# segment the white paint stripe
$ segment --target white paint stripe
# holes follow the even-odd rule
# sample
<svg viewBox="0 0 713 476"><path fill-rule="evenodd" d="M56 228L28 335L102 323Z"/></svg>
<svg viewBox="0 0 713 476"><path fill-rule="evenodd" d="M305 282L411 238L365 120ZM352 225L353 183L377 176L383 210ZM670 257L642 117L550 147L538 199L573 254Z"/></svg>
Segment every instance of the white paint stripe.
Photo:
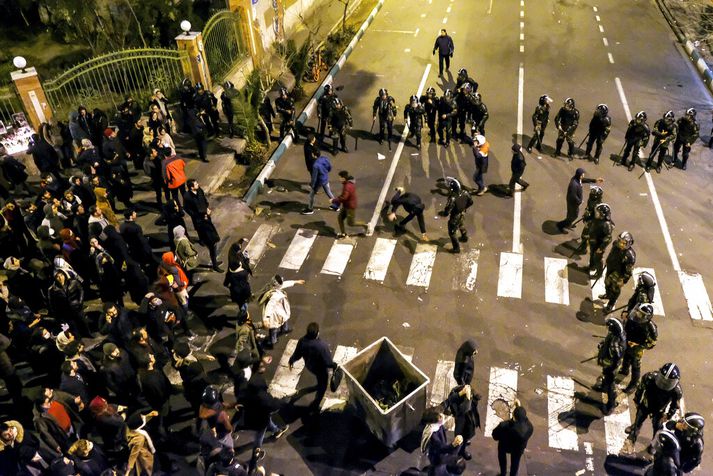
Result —
<svg viewBox="0 0 713 476"><path fill-rule="evenodd" d="M304 368L304 360L302 359L294 363L292 371L289 368L289 359L294 352L298 341L295 339L290 339L287 344L285 350L282 355L274 376L269 386L268 391L274 398L280 398L295 395L300 376Z"/></svg>
<svg viewBox="0 0 713 476"><path fill-rule="evenodd" d="M520 33L520 41L524 41L525 40L525 36L524 33Z"/></svg>
<svg viewBox="0 0 713 476"><path fill-rule="evenodd" d="M367 235L369 236L373 234L376 224L380 217L386 195L389 191L398 162L403 150L408 133L408 126L406 125L403 130L401 138L394 155L388 172L378 199L371 219L368 224ZM421 96L432 65L429 62L426 66L416 94L419 98Z"/></svg>
<svg viewBox="0 0 713 476"><path fill-rule="evenodd" d="M335 240L320 273L338 276L342 275L349 261L352 252L355 246L353 243L346 243Z"/></svg>
<svg viewBox="0 0 713 476"><path fill-rule="evenodd" d="M599 21L600 23L601 19L599 15L595 15L595 18L598 23Z"/></svg>
<svg viewBox="0 0 713 476"><path fill-rule="evenodd" d="M622 86L621 81L617 76L615 82L619 96L623 106L627 121L631 121L632 117L628 103Z"/></svg>
<svg viewBox="0 0 713 476"><path fill-rule="evenodd" d="M270 242L270 240L280 229L279 225L273 224L261 224L246 246L245 250L248 254L252 266L255 267L263 256Z"/></svg>
<svg viewBox="0 0 713 476"><path fill-rule="evenodd" d="M595 301L599 299L599 295L605 294L605 288L604 281L606 273L606 266L602 272L602 277L594 284L594 280L590 279L590 284L592 295L592 300ZM593 284L595 285L592 287Z"/></svg>
<svg viewBox="0 0 713 476"><path fill-rule="evenodd" d="M525 23L521 21L520 24L520 28L521 30L524 29Z"/></svg>
<svg viewBox="0 0 713 476"><path fill-rule="evenodd" d="M654 309L654 314L660 316L665 316L660 290L660 285L656 277L654 269L650 268L636 267L633 271L632 287L636 289L636 283L637 285L639 275L644 271L649 273L653 277L657 284L656 288L655 286L654 300L652 304Z"/></svg>
<svg viewBox="0 0 713 476"><path fill-rule="evenodd" d="M524 18L524 11L520 11L520 18Z"/></svg>
<svg viewBox="0 0 713 476"><path fill-rule="evenodd" d="M340 411L346 406L348 395L348 389L344 378L335 392L331 392L328 390L326 395L322 402L321 407L321 411ZM358 348L339 345L336 349L332 360L340 366L349 360L357 354Z"/></svg>
<svg viewBox="0 0 713 476"><path fill-rule="evenodd" d="M420 31L420 28L417 28L414 33L414 37L417 37Z"/></svg>
<svg viewBox="0 0 713 476"><path fill-rule="evenodd" d="M519 48L519 52L522 53L524 53L524 45L521 44Z"/></svg>
<svg viewBox="0 0 713 476"><path fill-rule="evenodd" d="M448 19L447 17L444 17L442 23L445 24L447 23Z"/></svg>
<svg viewBox="0 0 713 476"><path fill-rule="evenodd" d="M554 377L547 375L548 399L548 424L549 446L556 449L578 450L578 438L576 430L576 423L567 421L563 424L560 420L560 414L565 413L570 417L567 420L573 419L573 414L575 405L574 390L574 382L571 378L561 377Z"/></svg>
<svg viewBox="0 0 713 476"><path fill-rule="evenodd" d="M628 435L624 431L631 423L631 417L627 398L623 398L622 400L610 415L604 417L605 435L608 455L620 454L622 448Z"/></svg>
<svg viewBox="0 0 713 476"><path fill-rule="evenodd" d="M513 403L517 397L517 386L518 374L517 370L509 369L505 368L491 367L489 378L489 389L486 422L484 433L484 437L492 437L492 431L502 420L495 412L492 407L493 402L498 399L502 399L509 403L512 409Z"/></svg>
<svg viewBox="0 0 713 476"><path fill-rule="evenodd" d="M401 30L381 29L375 29L374 32L390 33L407 34L412 34L415 32L412 30Z"/></svg>
<svg viewBox="0 0 713 476"><path fill-rule="evenodd" d="M500 261L498 285L497 295L503 297L521 298L522 288L523 255L519 253L502 252L500 256Z"/></svg>
<svg viewBox="0 0 713 476"><path fill-rule="evenodd" d="M599 27L599 31L602 33L604 33L604 29L602 25L597 26Z"/></svg>
<svg viewBox="0 0 713 476"><path fill-rule="evenodd" d="M476 249L474 250L470 250L466 253L458 256L458 261L456 273L454 275L452 283L452 289L454 290L467 291L468 292L474 289L476 282L480 250Z"/></svg>
<svg viewBox="0 0 713 476"><path fill-rule="evenodd" d="M393 254L397 241L393 239L378 238L372 251L364 276L367 279L383 282L385 278L389 264Z"/></svg>
<svg viewBox="0 0 713 476"><path fill-rule="evenodd" d="M593 11L595 12L599 11L598 10L596 6L593 6Z"/></svg>
<svg viewBox="0 0 713 476"><path fill-rule="evenodd" d="M614 64L614 59L611 53L607 53L608 55L609 62L612 64Z"/></svg>
<svg viewBox="0 0 713 476"><path fill-rule="evenodd" d="M452 6L450 5L449 5L446 10L447 13L451 13Z"/></svg>
<svg viewBox="0 0 713 476"><path fill-rule="evenodd" d="M437 251L437 246L432 244L420 243L417 244L410 268L406 283L407 286L418 286L428 288Z"/></svg>
<svg viewBox="0 0 713 476"><path fill-rule="evenodd" d="M522 0L520 1L520 5L523 9L525 5L525 4L524 0Z"/></svg>
<svg viewBox="0 0 713 476"><path fill-rule="evenodd" d="M558 304L569 305L568 268L568 259L544 257L545 287L545 301L549 303L554 303Z"/></svg>
<svg viewBox="0 0 713 476"><path fill-rule="evenodd" d="M434 378L431 382L430 397L430 406L438 406L448 397L450 390L456 386L457 384L453 376L455 362L438 360L435 373Z"/></svg>
<svg viewBox="0 0 713 476"><path fill-rule="evenodd" d="M317 231L299 228L296 233L278 267L298 271L307 257L312 246L318 235Z"/></svg>
<svg viewBox="0 0 713 476"><path fill-rule="evenodd" d="M488 9L487 14L490 15L492 11L493 1L494 0L490 0L489 4L489 8Z"/></svg>
<svg viewBox="0 0 713 476"><path fill-rule="evenodd" d="M603 37L602 40L605 47L608 47L609 45L608 41L606 37Z"/></svg>
<svg viewBox="0 0 713 476"><path fill-rule="evenodd" d="M713 309L709 298L701 275L696 273L688 273L684 271L678 271L679 277L688 306L690 317L695 320L713 321Z"/></svg>
<svg viewBox="0 0 713 476"><path fill-rule="evenodd" d="M404 356L407 361L412 362L415 353L415 349L413 347L400 345L395 345Z"/></svg>
<svg viewBox="0 0 713 476"><path fill-rule="evenodd" d="M512 252L523 254L523 246L521 240L521 216L522 200L521 193L514 193L513 233ZM518 99L517 122L517 139L518 143L522 143L522 137L524 125L524 64L520 62L518 77ZM516 189L521 189L520 185L516 184ZM521 45L521 52L524 51L524 45Z"/></svg>

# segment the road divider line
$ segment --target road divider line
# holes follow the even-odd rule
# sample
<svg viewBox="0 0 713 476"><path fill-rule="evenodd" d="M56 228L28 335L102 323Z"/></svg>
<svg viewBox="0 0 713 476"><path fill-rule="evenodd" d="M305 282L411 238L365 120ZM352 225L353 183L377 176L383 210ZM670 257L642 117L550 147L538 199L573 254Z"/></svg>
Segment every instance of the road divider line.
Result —
<svg viewBox="0 0 713 476"><path fill-rule="evenodd" d="M605 47L608 47L609 45L608 41L606 37L603 37L602 40Z"/></svg>
<svg viewBox="0 0 713 476"><path fill-rule="evenodd" d="M294 237L280 263L278 267L298 271L306 259L313 244L318 236L318 231L300 228L296 232Z"/></svg>
<svg viewBox="0 0 713 476"><path fill-rule="evenodd" d="M500 256L500 262L497 295L501 297L521 298L522 290L523 255L519 253L502 252Z"/></svg>
<svg viewBox="0 0 713 476"><path fill-rule="evenodd" d="M406 283L407 286L416 286L428 288L437 252L437 246L432 244L420 243L417 244L410 268Z"/></svg>
<svg viewBox="0 0 713 476"><path fill-rule="evenodd" d="M569 305L568 263L568 259L544 257L545 289L545 301L551 303Z"/></svg>
<svg viewBox="0 0 713 476"><path fill-rule="evenodd" d="M395 173L398 162L402 153L409 130L408 125L405 125L398 145L395 153L393 157L386 177L371 219L368 224L366 235L371 236L381 215L381 211ZM416 94L420 98L432 66L429 62L426 66Z"/></svg>
<svg viewBox="0 0 713 476"><path fill-rule="evenodd" d="M614 64L614 59L611 53L607 53L608 55L609 62L612 64Z"/></svg>
<svg viewBox="0 0 713 476"><path fill-rule="evenodd" d="M523 248L521 241L521 218L522 200L521 193L513 193L514 210L513 219L513 232L512 253L523 253ZM524 64L520 62L518 74L518 88L517 133L517 141L521 146L524 124ZM521 189L520 184L515 184L516 191ZM524 45L520 45L521 51L524 51Z"/></svg>
<svg viewBox="0 0 713 476"><path fill-rule="evenodd" d="M498 415L493 407L493 403L497 400L501 400L507 403L511 409L514 408L514 403L517 398L517 388L518 374L517 370L505 368L491 367L489 377L489 388L488 401L484 434L485 437L492 437L492 432L495 428L504 419Z"/></svg>

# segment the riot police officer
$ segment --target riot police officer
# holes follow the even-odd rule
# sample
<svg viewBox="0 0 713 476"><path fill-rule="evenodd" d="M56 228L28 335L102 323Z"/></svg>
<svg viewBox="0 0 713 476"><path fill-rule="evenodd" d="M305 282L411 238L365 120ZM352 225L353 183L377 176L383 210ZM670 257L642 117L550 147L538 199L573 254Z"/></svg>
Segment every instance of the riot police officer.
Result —
<svg viewBox="0 0 713 476"><path fill-rule="evenodd" d="M404 121L408 122L409 132L409 136L413 135L416 139L416 145L419 150L421 149L421 139L422 135L421 132L423 124L423 117L426 113L424 107L420 104L418 96L412 95L410 98L409 103L404 110Z"/></svg>
<svg viewBox="0 0 713 476"><path fill-rule="evenodd" d="M465 84L470 84L471 88L471 93L477 92L479 84L472 78L468 75L468 71L464 68L461 68L458 72L456 83L456 91L460 91L461 87Z"/></svg>
<svg viewBox="0 0 713 476"><path fill-rule="evenodd" d="M221 95L221 100L223 112L226 117L228 124L228 132L231 139L234 135L234 107L233 100L237 97L239 93L232 82L226 81L223 86L223 91Z"/></svg>
<svg viewBox="0 0 713 476"><path fill-rule="evenodd" d="M579 122L579 112L575 106L575 102L573 98L567 98L555 117L554 121L558 131L558 136L556 142L556 149L553 156L558 157L561 153L561 149L565 139L568 144L568 159L573 160L575 146L573 137Z"/></svg>
<svg viewBox="0 0 713 476"><path fill-rule="evenodd" d="M438 129L439 143L444 144L447 148L450 144L451 134L451 127L453 119L457 114L458 110L452 96L452 93L450 89L446 89L443 96L440 99L438 103ZM444 139L444 131L445 133L445 142Z"/></svg>
<svg viewBox="0 0 713 476"><path fill-rule="evenodd" d="M190 133L191 129L188 111L194 108L195 106L194 100L195 90L190 79L186 78L182 81L179 95L180 97L180 106L182 121L182 129L184 133Z"/></svg>
<svg viewBox="0 0 713 476"><path fill-rule="evenodd" d="M295 102L288 94L287 89L283 88L280 88L280 96L275 101L275 108L281 119L280 128L280 140L284 137L287 132L291 131L294 126Z"/></svg>
<svg viewBox="0 0 713 476"><path fill-rule="evenodd" d="M324 140L324 134L326 127L330 121L330 116L333 110L334 102L338 97L331 84L324 85L324 93L319 100L317 109L319 124L319 134L320 140Z"/></svg>
<svg viewBox="0 0 713 476"><path fill-rule="evenodd" d="M625 145L621 161L621 165L627 166L628 157L632 153L632 160L628 167L629 171L633 170L637 162L639 155L639 150L643 147L647 146L650 136L650 130L647 121L647 114L643 111L636 113L636 117L629 122L625 136Z"/></svg>
<svg viewBox="0 0 713 476"><path fill-rule="evenodd" d="M205 111L207 117L206 124L211 135L220 135L219 118L219 114L217 106L218 101L214 94L210 91L206 90L202 83L196 83L196 92L194 97L194 101L196 109Z"/></svg>
<svg viewBox="0 0 713 476"><path fill-rule="evenodd" d="M379 123L379 143L382 144L386 133L388 135L386 140L390 141L393 135L393 123L397 110L395 99L388 94L388 90L383 88L379 90L378 97L374 100L373 107L373 115L375 120L378 115Z"/></svg>
<svg viewBox="0 0 713 476"><path fill-rule="evenodd" d="M606 249L612 239L612 234L614 226L611 220L611 210L608 204L602 203L596 206L594 215L588 235L587 243L590 249L589 274L599 278L603 270L603 256Z"/></svg>
<svg viewBox="0 0 713 476"><path fill-rule="evenodd" d="M450 193L443 214L449 215L448 224L448 232L452 245L451 253L460 253L460 247L459 242L468 242L468 235L464 223L464 212L473 204L473 200L468 192L462 189L461 185L456 179L448 177ZM460 238L455 237L458 231L460 232Z"/></svg>
<svg viewBox="0 0 713 476"><path fill-rule="evenodd" d="M473 122L472 131L474 137L476 134L485 135L485 124L489 117L487 106L483 102L480 93L474 93L472 102L471 117Z"/></svg>
<svg viewBox="0 0 713 476"><path fill-rule="evenodd" d="M552 103L552 99L546 94L540 96L538 104L532 116L534 131L527 148L528 153L532 153L533 144L538 151L542 151L542 140L549 121L550 105Z"/></svg>
<svg viewBox="0 0 713 476"><path fill-rule="evenodd" d="M602 375L591 389L598 391L607 393L607 403L603 407L603 413L606 415L610 414L616 405L616 392L615 375L617 370L621 364L624 355L626 342L626 334L622 324L617 318L608 318L605 320L608 331L607 335L599 345L597 357L597 364L602 367Z"/></svg>
<svg viewBox="0 0 713 476"><path fill-rule="evenodd" d="M662 431L668 431L673 433L677 439L680 445L680 470L685 473L689 473L700 465L704 448L703 431L705 423L703 416L694 412L687 412L684 416L674 420L667 421L664 425ZM658 454L661 448L658 439L652 443L652 451L654 455Z"/></svg>
<svg viewBox="0 0 713 476"><path fill-rule="evenodd" d="M471 83L465 83L456 89L456 103L458 111L457 116L457 124L453 123L454 136L464 138L466 137L466 124L470 119L474 101ZM460 134L456 130L456 125L460 130Z"/></svg>
<svg viewBox="0 0 713 476"><path fill-rule="evenodd" d="M589 136L586 147L585 156L590 159L593 145L596 141L596 148L594 158L595 165L599 163L599 159L601 154L603 145L609 134L611 127L611 119L608 113L608 106L605 104L599 104L594 113L589 125Z"/></svg>
<svg viewBox="0 0 713 476"><path fill-rule="evenodd" d="M681 454L681 447L677 437L673 432L663 429L656 434L652 443L656 445L657 449L652 463L645 471L644 476L678 476L682 474L680 466Z"/></svg>
<svg viewBox="0 0 713 476"><path fill-rule="evenodd" d="M613 308L620 294L622 285L629 281L636 261L636 254L633 248L634 240L632 235L628 231L624 231L619 235L606 260L607 271L604 282L606 291L605 294L599 296L600 299L607 299L608 301L604 309L605 314L610 312Z"/></svg>
<svg viewBox="0 0 713 476"><path fill-rule="evenodd" d="M580 254L586 252L592 223L595 217L595 208L602 202L603 190L600 186L595 185L590 187L588 199L585 210L582 217L582 220L584 224L581 236L580 246L575 251L575 253Z"/></svg>
<svg viewBox="0 0 713 476"><path fill-rule="evenodd" d="M622 312L622 317L626 318L631 311L639 304L653 303L655 295L656 282L654 278L650 273L644 271L639 274L634 292L627 303L627 309Z"/></svg>
<svg viewBox="0 0 713 476"><path fill-rule="evenodd" d="M346 153L349 151L346 145L346 136L348 128L352 127L353 123L352 117L348 108L339 98L334 98L333 103L332 110L329 117L330 135L333 141L333 154L337 156L337 148L338 142L341 147L341 150Z"/></svg>
<svg viewBox="0 0 713 476"><path fill-rule="evenodd" d="M421 96L420 101L425 110L426 120L429 130L430 142L432 143L436 142L436 122L439 100L433 87L429 87L424 95Z"/></svg>
<svg viewBox="0 0 713 476"><path fill-rule="evenodd" d="M648 172L652 167L654 155L658 152L658 160L656 168L657 172L660 173L666 155L668 151L668 146L676 140L677 132L678 128L674 120L675 116L673 111L669 110L664 115L664 116L656 121L652 132L654 139L651 151L644 168Z"/></svg>
<svg viewBox="0 0 713 476"><path fill-rule="evenodd" d="M635 390L640 377L641 361L644 351L652 349L656 344L658 336L657 326L653 321L653 306L650 304L641 304L632 310L625 322L625 329L627 337L627 344L622 367L619 373L625 376L629 374L629 370L631 370L631 378L630 382L624 391L630 393Z"/></svg>
<svg viewBox="0 0 713 476"><path fill-rule="evenodd" d="M678 153L682 148L682 157L681 168L686 171L686 165L692 145L699 137L700 127L696 120L696 110L693 108L689 108L684 116L679 119L677 123L678 129L678 134L673 149L673 160L675 164L678 157Z"/></svg>
<svg viewBox="0 0 713 476"><path fill-rule="evenodd" d="M637 389L634 399L637 408L634 423L624 430L629 435L622 450L625 453L632 453L639 432L644 421L650 416L652 420L653 432L656 433L662 426L664 418L671 419L679 408L682 391L679 383L680 379L680 368L674 363L666 363L657 371L647 372L643 377Z"/></svg>

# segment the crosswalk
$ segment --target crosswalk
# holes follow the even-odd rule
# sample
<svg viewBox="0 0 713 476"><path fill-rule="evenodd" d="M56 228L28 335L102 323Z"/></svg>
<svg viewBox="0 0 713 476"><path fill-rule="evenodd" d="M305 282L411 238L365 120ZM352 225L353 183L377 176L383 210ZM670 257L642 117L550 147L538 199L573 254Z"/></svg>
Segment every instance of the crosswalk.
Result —
<svg viewBox="0 0 713 476"><path fill-rule="evenodd" d="M592 455L592 444L598 450L607 454L619 454L627 436L624 429L633 422L627 394L620 394L619 401L613 412L603 418L604 438L593 442L591 434L578 432L576 412L575 379L560 375L542 375L543 383L546 387L547 412L545 420L548 429L534 428L546 435L549 448L559 451L581 452ZM518 390L519 377L524 374L516 363L503 363L503 365L490 367L487 383L473 382L474 388L481 393L487 384L487 402L483 427L484 437L491 438L494 429L504 418L508 418L517 401L528 407L537 406L533 401L522 400L531 397ZM289 339L268 388L270 394L279 398L294 396L297 392L304 369L303 360L297 361L290 370L288 362L297 345L297 339ZM437 360L427 394L428 407L439 407L447 398L450 391L456 384L453 374L455 361ZM344 379L334 393L328 390L320 405L321 412L343 412L350 397ZM347 362L361 350L353 346L337 345L332 358L338 365ZM413 347L397 345L406 359L412 361L415 351ZM452 421L445 425L452 430ZM483 401L479 408L483 416Z"/></svg>
<svg viewBox="0 0 713 476"><path fill-rule="evenodd" d="M422 290L427 292L432 285L433 271L446 259L451 290L468 293L473 292L478 286L480 262L484 259L498 262L497 298L523 299L523 277L526 270L524 254L505 251L491 255L478 248L467 250L453 256L431 243L416 243L414 247L399 246L399 240L388 238L335 239L308 228L300 228L290 237L287 246L278 246L273 242L285 238L278 224L262 223L245 248L254 267L270 253L282 253L278 268L299 273L306 262L318 261L321 265L320 274L341 278L355 269L355 255L368 253L368 261L365 268L355 270L363 279L380 283L391 282L395 275L401 276L400 268L391 264L395 259L401 261L404 253L409 254L410 264L403 286ZM541 290L537 295L542 295L546 303L563 306L571 306L571 272L568 260L560 257L544 256L542 260L542 279L534 281L529 278L528 283L539 283ZM682 284L687 307L691 318L700 321L713 321L713 306L709 298L701 275L681 272L679 277ZM605 281L603 277L597 280L590 280L591 299L596 302L601 294L605 294ZM664 317L665 313L660 282L655 291L653 306L655 315ZM629 290L634 290L639 274L646 271L656 278L656 271L650 267L636 267L629 283ZM618 304L623 305L630 294L625 288ZM325 242L331 242L329 247L314 245ZM534 266L530 258L527 266Z"/></svg>

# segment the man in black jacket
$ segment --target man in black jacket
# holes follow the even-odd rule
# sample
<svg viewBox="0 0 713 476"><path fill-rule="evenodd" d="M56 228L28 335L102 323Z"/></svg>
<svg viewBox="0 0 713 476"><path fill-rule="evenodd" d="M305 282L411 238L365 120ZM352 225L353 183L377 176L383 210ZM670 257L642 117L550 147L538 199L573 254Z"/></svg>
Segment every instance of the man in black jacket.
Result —
<svg viewBox="0 0 713 476"><path fill-rule="evenodd" d="M136 221L137 214L135 210L128 209L124 211L125 220L120 226L119 231L129 249L130 256L143 267L145 273L149 275L158 263L154 257L151 246L143 233L143 229Z"/></svg>
<svg viewBox="0 0 713 476"><path fill-rule="evenodd" d="M217 272L224 272L220 267L221 262L217 261L217 252L216 247L220 237L211 219L211 210L204 192L200 187L198 182L192 178L187 181L188 190L183 197L184 203L184 210L192 219L193 225L198 234L200 242L208 248L212 264L212 269Z"/></svg>
<svg viewBox="0 0 713 476"><path fill-rule="evenodd" d="M517 144L512 145L513 156L511 162L511 177L506 192L508 196L513 196L515 184L519 184L522 188L524 192L529 186L529 184L521 178L524 173L526 165L526 162L524 156L521 151L521 146Z"/></svg>
<svg viewBox="0 0 713 476"><path fill-rule="evenodd" d="M452 38L447 34L446 29L441 29L440 34L436 39L433 48L433 55L435 55L437 50L439 54L439 77L443 76L443 65L445 60L446 71L449 72L450 60L453 56L454 50L454 44Z"/></svg>
<svg viewBox="0 0 713 476"><path fill-rule="evenodd" d="M577 168L575 174L571 179L568 188L566 197L567 207L567 215L565 219L557 223L557 226L561 233L566 233L565 228L572 228L572 224L577 218L579 214L579 208L583 201L582 187L582 183L603 183L603 178L591 179L585 178L585 170L582 168Z"/></svg>
<svg viewBox="0 0 713 476"><path fill-rule="evenodd" d="M405 232L405 225L415 217L417 218L421 235L422 241L428 241L423 213L424 213L425 206L419 196L413 193L405 191L404 187L396 187L394 195L387 206L387 216L391 222L396 221L396 211L401 205L408 214L408 215L395 225L395 233L400 234Z"/></svg>
<svg viewBox="0 0 713 476"><path fill-rule="evenodd" d="M310 176L312 175L312 167L315 161L320 155L320 150L318 145L316 136L312 133L309 133L305 142L304 147L304 151L305 165Z"/></svg>
<svg viewBox="0 0 713 476"><path fill-rule="evenodd" d="M66 320L73 332L83 337L90 337L90 332L85 319L83 308L83 302L84 294L82 284L78 279L70 277L67 273L62 270L58 270L54 276L54 281L48 292L48 296L49 306L53 316L62 320Z"/></svg>
<svg viewBox="0 0 713 476"><path fill-rule="evenodd" d="M522 406L517 406L514 411L511 419L499 423L492 433L492 438L498 442L498 459L500 467L500 476L505 476L507 471L507 454L511 454L511 459L510 476L516 476L519 468L520 459L526 449L527 443L533 432L533 427L528 418L526 410Z"/></svg>
<svg viewBox="0 0 713 476"><path fill-rule="evenodd" d="M307 327L307 332L298 342L295 351L289 360L289 366L292 370L293 365L297 360L304 359L305 366L317 379L316 393L315 398L308 408L313 412L317 412L322 399L326 393L329 377L328 370L337 368L337 364L333 362L329 348L327 343L319 338L319 325L315 322L311 322Z"/></svg>

